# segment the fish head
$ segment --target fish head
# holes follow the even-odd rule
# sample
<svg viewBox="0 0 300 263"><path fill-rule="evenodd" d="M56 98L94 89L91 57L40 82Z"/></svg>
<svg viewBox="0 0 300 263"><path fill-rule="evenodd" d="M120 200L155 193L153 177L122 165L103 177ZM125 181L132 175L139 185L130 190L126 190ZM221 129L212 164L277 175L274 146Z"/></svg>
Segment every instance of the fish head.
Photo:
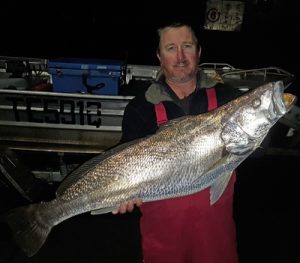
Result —
<svg viewBox="0 0 300 263"><path fill-rule="evenodd" d="M289 111L296 102L296 96L288 93L284 93L284 86L282 81L278 81L276 82L271 82L261 86L245 94L228 105L227 104L228 116L225 120L222 133L222 138L228 151L238 154L242 154L248 151L255 150L260 145L262 141L268 133L271 127L283 116Z"/></svg>

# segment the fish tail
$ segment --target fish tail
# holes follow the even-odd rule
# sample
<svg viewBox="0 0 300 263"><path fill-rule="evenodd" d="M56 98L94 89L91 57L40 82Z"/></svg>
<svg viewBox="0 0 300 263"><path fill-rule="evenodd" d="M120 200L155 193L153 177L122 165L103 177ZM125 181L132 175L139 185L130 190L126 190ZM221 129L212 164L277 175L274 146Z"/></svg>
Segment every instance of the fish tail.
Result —
<svg viewBox="0 0 300 263"><path fill-rule="evenodd" d="M47 237L51 230L52 226L50 225L44 220L39 208L40 204L32 204L32 205L16 208L8 212L5 216L6 221L10 227L15 240L19 247L24 251L26 255L30 257L37 253L44 243L46 241Z"/></svg>

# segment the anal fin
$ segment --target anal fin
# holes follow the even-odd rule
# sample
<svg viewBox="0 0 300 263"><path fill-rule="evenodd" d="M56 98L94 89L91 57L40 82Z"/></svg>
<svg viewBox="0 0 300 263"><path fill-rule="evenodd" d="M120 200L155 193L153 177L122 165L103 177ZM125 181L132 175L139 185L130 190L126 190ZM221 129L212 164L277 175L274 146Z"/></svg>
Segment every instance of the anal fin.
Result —
<svg viewBox="0 0 300 263"><path fill-rule="evenodd" d="M230 171L223 174L223 175L216 179L214 183L211 185L210 190L210 204L212 205L219 200L226 188L232 175L233 171Z"/></svg>
<svg viewBox="0 0 300 263"><path fill-rule="evenodd" d="M119 208L119 206L113 206L115 207L110 207L102 208L94 210L93 210L89 213L92 215L98 215L113 212L111 211L118 210Z"/></svg>

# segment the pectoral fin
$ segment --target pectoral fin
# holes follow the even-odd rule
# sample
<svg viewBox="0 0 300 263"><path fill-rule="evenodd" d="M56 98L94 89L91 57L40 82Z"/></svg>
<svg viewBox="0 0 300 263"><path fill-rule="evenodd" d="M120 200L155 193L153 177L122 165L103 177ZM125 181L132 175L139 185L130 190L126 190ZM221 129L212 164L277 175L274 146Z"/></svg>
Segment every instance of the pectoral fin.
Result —
<svg viewBox="0 0 300 263"><path fill-rule="evenodd" d="M223 175L216 179L214 183L211 185L210 190L210 204L213 205L222 195L227 186L232 174L232 171L228 171L230 172L227 172Z"/></svg>
<svg viewBox="0 0 300 263"><path fill-rule="evenodd" d="M238 124L232 121L228 121L228 122L223 129L222 134L221 132L221 137L224 143L226 149L229 153L241 156L246 154L254 150L254 148L255 144L251 140L248 135L241 128Z"/></svg>

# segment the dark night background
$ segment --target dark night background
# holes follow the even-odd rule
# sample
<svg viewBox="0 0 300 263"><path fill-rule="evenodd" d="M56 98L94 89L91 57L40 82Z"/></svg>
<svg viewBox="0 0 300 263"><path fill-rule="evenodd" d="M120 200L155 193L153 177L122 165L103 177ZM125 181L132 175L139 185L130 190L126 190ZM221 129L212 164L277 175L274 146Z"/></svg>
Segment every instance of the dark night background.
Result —
<svg viewBox="0 0 300 263"><path fill-rule="evenodd" d="M74 1L69 4L53 1L30 3L26 1L8 1L1 4L0 56L28 57L47 58L66 57L118 59L126 60L128 64L149 65L159 65L155 53L157 42L156 28L170 22L179 21L190 23L195 29L202 47L201 62L212 62L227 63L237 68L249 69L272 66L280 67L294 74L296 78L289 91L300 96L299 75L299 46L300 30L298 0L252 0L246 1L243 24L240 32L207 31L203 29L206 1L162 1L157 2L151 1L124 1L120 3L116 1ZM235 216L237 220L237 230L241 263L250 262L299 262L300 243L298 190L299 164L299 156L266 156L259 159L250 159L239 167L240 175L237 182ZM28 259L13 247L7 247L14 252L9 262L99 262L105 258L111 259L102 262L136 262L130 256L139 243L131 238L137 230L135 225L131 226L132 215L124 215L121 221L114 216L106 215L97 217L79 216L71 219L57 227L50 236L47 244L36 257ZM286 131L286 127L279 126L280 131ZM124 230L120 236L119 230Z"/></svg>
<svg viewBox="0 0 300 263"><path fill-rule="evenodd" d="M20 56L50 58L59 56L70 57L117 58L128 59L128 63L135 64L157 64L155 53L157 42L156 29L169 22L176 21L182 21L190 23L198 33L200 42L203 47L202 62L226 62L238 67L255 68L259 66L280 66L288 70L296 71L296 59L298 44L297 38L299 34L297 1L287 0L247 0L241 32L208 31L203 29L206 1L201 1L189 1L177 3L169 1L164 2L164 7L153 1L142 1L138 4L131 1L124 1L120 4L113 1L103 1L96 3L85 1L62 6L59 2L53 1L46 4L40 2L36 4L24 2L10 1L1 7L1 35L0 56Z"/></svg>
<svg viewBox="0 0 300 263"><path fill-rule="evenodd" d="M298 56L299 34L297 1L289 0L247 0L245 6L243 24L240 32L212 31L204 30L206 0L174 3L174 1L148 1L136 3L132 1L102 1L97 3L90 1L80 1L67 4L58 1L32 3L12 1L2 4L0 21L2 26L1 33L0 56L18 56L43 58L70 57L117 59L125 60L130 64L154 65L158 63L155 53L157 42L156 28L171 22L178 21L186 22L192 25L195 29L202 47L202 53L201 62L217 62L228 63L237 68L254 68L272 66L280 67L294 74L299 76Z"/></svg>

